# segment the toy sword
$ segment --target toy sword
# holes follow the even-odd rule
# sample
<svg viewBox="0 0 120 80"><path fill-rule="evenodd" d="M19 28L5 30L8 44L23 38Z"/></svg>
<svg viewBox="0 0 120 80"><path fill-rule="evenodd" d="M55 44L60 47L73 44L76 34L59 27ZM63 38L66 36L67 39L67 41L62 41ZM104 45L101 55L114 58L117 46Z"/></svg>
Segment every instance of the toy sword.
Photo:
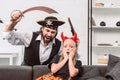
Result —
<svg viewBox="0 0 120 80"><path fill-rule="evenodd" d="M32 7L27 9L23 11L23 15L24 14L27 12L35 10L43 11L50 14L54 13L58 13L58 12L50 8L43 6L35 6L37 7Z"/></svg>
<svg viewBox="0 0 120 80"><path fill-rule="evenodd" d="M68 22L69 22L72 34L73 36L75 31L73 27L73 26L69 17L68 18Z"/></svg>

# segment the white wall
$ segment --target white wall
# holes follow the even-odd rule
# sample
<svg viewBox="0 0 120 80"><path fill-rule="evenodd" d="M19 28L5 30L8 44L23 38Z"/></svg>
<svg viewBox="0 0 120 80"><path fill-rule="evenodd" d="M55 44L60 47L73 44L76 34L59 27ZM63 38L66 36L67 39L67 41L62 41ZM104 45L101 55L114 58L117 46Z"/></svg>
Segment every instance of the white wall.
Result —
<svg viewBox="0 0 120 80"><path fill-rule="evenodd" d="M10 18L10 14L12 10L17 9L24 11L25 9L36 6L45 6L53 9L57 11L60 14L50 14L40 11L32 11L25 14L23 18L19 23L16 28L23 31L35 31L39 29L39 25L35 22L36 20L43 19L47 16L49 15L53 15L58 17L58 19L63 20L67 23L60 27L59 28L58 37L60 40L60 33L63 32L64 32L65 35L70 36L71 36L70 27L67 19L69 16L75 29L78 34L79 39L80 37L79 53L81 57L80 59L82 60L83 64L87 64L88 45L88 0L56 0L23 0L5 0L0 3L0 11L1 9L0 17L4 22L5 25L9 20ZM5 44L1 43L0 42L0 46Z"/></svg>

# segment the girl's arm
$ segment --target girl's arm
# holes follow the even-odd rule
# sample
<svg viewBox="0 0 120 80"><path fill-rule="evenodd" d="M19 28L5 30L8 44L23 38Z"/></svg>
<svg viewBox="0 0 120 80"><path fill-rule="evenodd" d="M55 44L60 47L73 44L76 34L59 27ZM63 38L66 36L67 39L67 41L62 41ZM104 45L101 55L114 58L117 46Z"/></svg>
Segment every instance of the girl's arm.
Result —
<svg viewBox="0 0 120 80"><path fill-rule="evenodd" d="M66 58L64 58L61 62L57 63L52 63L51 66L51 71L53 74L60 70L65 64L66 63L68 59Z"/></svg>
<svg viewBox="0 0 120 80"><path fill-rule="evenodd" d="M75 67L75 66L71 57L69 59L69 65L68 63L69 69L69 71L70 77L74 77L78 74L79 70L76 68Z"/></svg>

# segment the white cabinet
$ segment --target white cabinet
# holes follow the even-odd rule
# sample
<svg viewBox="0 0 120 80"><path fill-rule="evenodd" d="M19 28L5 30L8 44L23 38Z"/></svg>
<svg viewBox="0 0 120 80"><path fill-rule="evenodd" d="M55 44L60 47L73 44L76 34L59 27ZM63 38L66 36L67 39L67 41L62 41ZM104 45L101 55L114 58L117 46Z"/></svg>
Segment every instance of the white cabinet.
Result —
<svg viewBox="0 0 120 80"><path fill-rule="evenodd" d="M9 53L0 53L0 59L4 59L8 59L8 65L14 65L14 59L17 59L15 60L15 64L16 64L18 60L17 61L18 55L18 53L11 53L7 52ZM1 62L0 65L3 65ZM4 64L6 64L5 62ZM1 60L1 61L2 61L3 60Z"/></svg>
<svg viewBox="0 0 120 80"><path fill-rule="evenodd" d="M8 44L10 45L8 45L4 43L6 45L2 45L1 43L0 50L0 65L21 65L21 64L23 60L23 46L15 46ZM4 40L4 42L5 42L5 41Z"/></svg>
<svg viewBox="0 0 120 80"><path fill-rule="evenodd" d="M120 26L115 25L118 24L116 23L120 21L120 7L108 6L110 7L97 7L93 6L92 9L92 17L94 20L96 25L94 27L93 25L91 29L92 31L92 48L91 61L92 65L102 65L100 64L104 65L105 64L106 66L108 59L108 54L112 54L115 55L120 56ZM105 26L101 26L100 24L101 22L105 22Z"/></svg>

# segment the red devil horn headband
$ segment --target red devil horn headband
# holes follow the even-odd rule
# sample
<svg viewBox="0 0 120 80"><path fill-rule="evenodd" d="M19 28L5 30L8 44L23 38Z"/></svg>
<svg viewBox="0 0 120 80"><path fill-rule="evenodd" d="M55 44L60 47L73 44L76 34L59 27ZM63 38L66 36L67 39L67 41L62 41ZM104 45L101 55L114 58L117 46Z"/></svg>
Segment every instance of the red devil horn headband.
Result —
<svg viewBox="0 0 120 80"><path fill-rule="evenodd" d="M69 38L65 36L64 36L62 31L61 36L63 42L67 39Z"/></svg>
<svg viewBox="0 0 120 80"><path fill-rule="evenodd" d="M75 31L74 34L70 39L72 39L72 40L76 42L74 43L78 43L77 33ZM64 36L62 31L61 36L63 42L67 39L69 38L65 36Z"/></svg>

